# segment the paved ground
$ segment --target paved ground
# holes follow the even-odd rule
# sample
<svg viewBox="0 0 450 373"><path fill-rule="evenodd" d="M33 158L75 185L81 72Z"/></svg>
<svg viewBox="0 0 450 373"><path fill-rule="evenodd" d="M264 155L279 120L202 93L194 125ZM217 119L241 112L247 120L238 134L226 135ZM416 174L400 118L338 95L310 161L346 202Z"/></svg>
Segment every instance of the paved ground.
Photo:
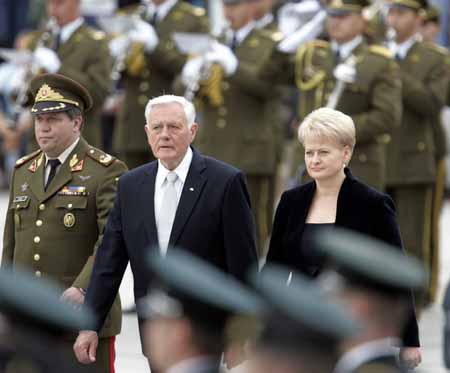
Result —
<svg viewBox="0 0 450 373"><path fill-rule="evenodd" d="M442 357L442 328L444 319L440 302L424 312L420 321L421 337L423 348L423 362L419 369L416 370L417 373L443 373L447 371L443 368ZM147 361L141 357L140 350L140 345L136 318L134 314L125 314L123 322L123 329L122 333L117 340L117 356L116 369L117 373L144 373L148 372ZM447 201L443 212L441 223L442 246L441 249L442 254L441 269L441 292L440 298L441 300L444 286L450 279L450 231L448 228L450 225L450 201ZM132 301L132 285L130 277L126 276L121 288L121 295L125 306L129 306ZM0 195L0 232L3 232L3 220L6 212L7 194L3 192ZM447 226L447 231L444 231Z"/></svg>

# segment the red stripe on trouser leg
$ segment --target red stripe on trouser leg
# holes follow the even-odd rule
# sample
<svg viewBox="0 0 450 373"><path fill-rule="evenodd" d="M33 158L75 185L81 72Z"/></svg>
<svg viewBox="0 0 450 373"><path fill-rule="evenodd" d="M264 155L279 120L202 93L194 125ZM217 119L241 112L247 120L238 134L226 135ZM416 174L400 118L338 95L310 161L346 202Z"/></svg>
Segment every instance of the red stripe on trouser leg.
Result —
<svg viewBox="0 0 450 373"><path fill-rule="evenodd" d="M115 364L114 366L115 360L115 336L113 336L109 338L109 357L110 373L115 373Z"/></svg>

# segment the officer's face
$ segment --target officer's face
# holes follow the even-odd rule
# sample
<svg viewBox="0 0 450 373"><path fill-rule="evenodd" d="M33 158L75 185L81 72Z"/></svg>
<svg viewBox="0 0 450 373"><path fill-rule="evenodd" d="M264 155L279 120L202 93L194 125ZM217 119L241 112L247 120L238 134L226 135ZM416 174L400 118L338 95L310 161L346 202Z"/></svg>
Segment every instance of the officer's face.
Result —
<svg viewBox="0 0 450 373"><path fill-rule="evenodd" d="M420 32L425 42L435 42L440 32L440 25L434 22L428 22L422 26Z"/></svg>
<svg viewBox="0 0 450 373"><path fill-rule="evenodd" d="M70 22L79 15L80 0L47 0L47 13L49 17L54 17L59 25L62 26Z"/></svg>
<svg viewBox="0 0 450 373"><path fill-rule="evenodd" d="M271 11L272 7L272 0L252 0L247 3L249 4L252 15L252 19L257 20L258 20L265 16L267 13Z"/></svg>
<svg viewBox="0 0 450 373"><path fill-rule="evenodd" d="M420 27L422 22L422 18L414 10L404 7L398 7L393 6L389 10L387 18L387 25L396 31L396 42L402 42L409 38L417 33Z"/></svg>
<svg viewBox="0 0 450 373"><path fill-rule="evenodd" d="M327 18L327 31L331 39L335 41L340 44L350 41L363 32L365 25L364 20L361 14L354 12L350 12L335 16L329 15Z"/></svg>
<svg viewBox="0 0 450 373"><path fill-rule="evenodd" d="M66 113L62 112L56 113L37 114L34 119L35 123L35 136L39 146L45 154L51 157L57 157L75 141L80 136L80 132L82 120L81 116L75 117L72 121Z"/></svg>
<svg viewBox="0 0 450 373"><path fill-rule="evenodd" d="M244 26L251 21L252 17L250 6L247 2L240 3L231 5L224 5L224 13L225 17L229 24L232 30L238 30Z"/></svg>
<svg viewBox="0 0 450 373"><path fill-rule="evenodd" d="M189 129L185 113L181 105L177 103L169 103L167 104L161 104L157 105L151 110L145 130L147 135L149 144L155 157L161 160L164 166L170 170L175 169L182 160L188 148L194 139L197 131L198 126L195 122Z"/></svg>
<svg viewBox="0 0 450 373"><path fill-rule="evenodd" d="M305 162L307 169L307 171L311 178L318 180L332 179L342 172L344 165L348 163L350 159L351 153L349 146L343 146L333 139L315 136L311 136L306 138L304 142L305 154Z"/></svg>

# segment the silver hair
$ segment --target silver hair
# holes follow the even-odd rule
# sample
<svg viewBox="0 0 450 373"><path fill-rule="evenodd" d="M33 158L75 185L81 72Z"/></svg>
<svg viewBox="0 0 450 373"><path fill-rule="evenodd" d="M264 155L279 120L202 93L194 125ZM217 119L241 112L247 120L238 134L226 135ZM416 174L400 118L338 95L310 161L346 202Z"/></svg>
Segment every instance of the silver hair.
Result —
<svg viewBox="0 0 450 373"><path fill-rule="evenodd" d="M151 112L154 107L158 105L177 103L181 105L185 113L188 128L192 128L191 127L195 120L196 113L194 105L183 97L174 95L162 95L149 100L146 106L145 111L145 117L148 122Z"/></svg>

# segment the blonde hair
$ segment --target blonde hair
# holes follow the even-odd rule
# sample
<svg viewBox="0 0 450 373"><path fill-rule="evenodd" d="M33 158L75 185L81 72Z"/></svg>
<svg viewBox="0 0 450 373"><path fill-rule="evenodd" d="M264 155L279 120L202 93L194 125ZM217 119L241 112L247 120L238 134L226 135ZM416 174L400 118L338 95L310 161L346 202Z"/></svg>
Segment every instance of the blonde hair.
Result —
<svg viewBox="0 0 450 373"><path fill-rule="evenodd" d="M340 144L344 146L349 146L353 150L356 141L355 126L351 117L339 111L328 108L320 108L310 113L303 121L300 125L298 131L298 138L301 144L304 145L305 139L311 137L322 137L336 140Z"/></svg>

